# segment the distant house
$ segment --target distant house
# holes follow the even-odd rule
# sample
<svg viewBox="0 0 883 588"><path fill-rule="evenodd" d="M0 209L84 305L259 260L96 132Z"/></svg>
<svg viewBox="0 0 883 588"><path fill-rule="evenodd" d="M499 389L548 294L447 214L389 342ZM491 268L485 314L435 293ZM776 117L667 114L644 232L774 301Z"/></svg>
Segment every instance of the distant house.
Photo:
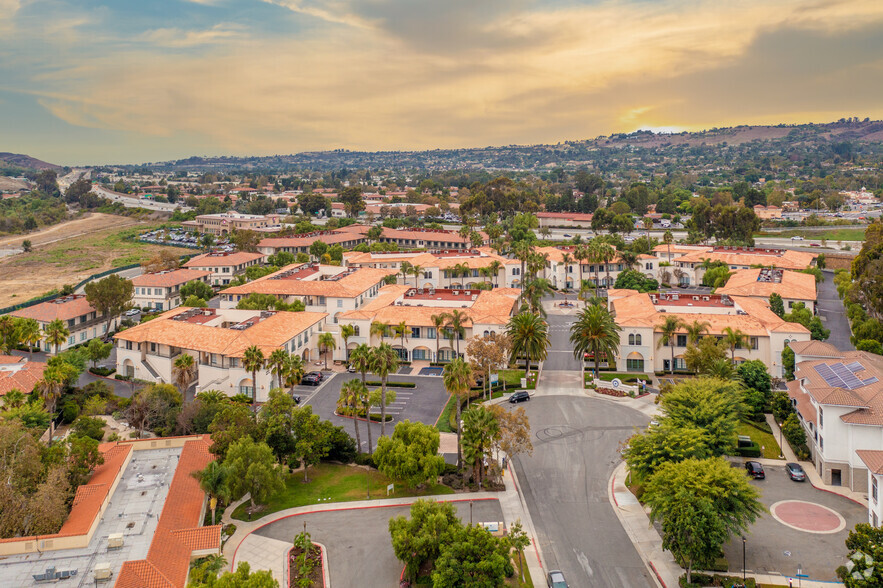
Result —
<svg viewBox="0 0 883 588"><path fill-rule="evenodd" d="M197 281L209 283L212 272L184 268L179 269L143 274L132 279L134 290L133 302L137 306L144 308L150 308L158 310L170 310L178 306L182 303L180 292L181 287L188 282Z"/></svg>
<svg viewBox="0 0 883 588"><path fill-rule="evenodd" d="M14 311L9 315L22 318L30 318L36 320L44 333L48 324L57 319L61 320L70 332L68 340L59 347L58 351L63 351L79 344L85 343L94 338L106 335L109 330L115 330L119 323L119 316L111 317L100 315L96 311L82 294L75 294ZM43 348L46 352L55 352L55 347L44 341Z"/></svg>
<svg viewBox="0 0 883 588"><path fill-rule="evenodd" d="M270 227L280 228L278 215L254 215L229 212L224 213L200 215L191 221L181 223L185 230L211 234L221 237L229 235L233 230L250 230L255 231L264 230Z"/></svg>
<svg viewBox="0 0 883 588"><path fill-rule="evenodd" d="M36 384L41 378L47 366L44 362L29 361L28 357L0 355L0 397L17 388L25 394L32 392Z"/></svg>
<svg viewBox="0 0 883 588"><path fill-rule="evenodd" d="M540 227L558 227L562 226L580 228L590 228L593 217L593 214L587 213L575 213L567 212L563 213L553 212L539 212L536 215Z"/></svg>
<svg viewBox="0 0 883 588"><path fill-rule="evenodd" d="M243 273L249 267L261 264L266 256L262 253L238 252L213 252L194 257L184 264L184 268L211 272L210 283L215 286L227 285L235 277Z"/></svg>
<svg viewBox="0 0 883 588"><path fill-rule="evenodd" d="M766 206L758 204L753 207L755 214L762 220L782 219L782 208L775 206Z"/></svg>

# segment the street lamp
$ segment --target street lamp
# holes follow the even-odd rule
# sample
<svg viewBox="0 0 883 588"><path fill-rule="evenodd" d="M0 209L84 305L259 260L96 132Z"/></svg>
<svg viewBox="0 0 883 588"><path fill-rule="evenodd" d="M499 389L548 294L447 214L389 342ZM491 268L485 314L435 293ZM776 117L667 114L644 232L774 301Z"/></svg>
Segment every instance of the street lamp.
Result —
<svg viewBox="0 0 883 588"><path fill-rule="evenodd" d="M743 586L746 585L746 540L745 536L742 536L743 546Z"/></svg>
<svg viewBox="0 0 883 588"><path fill-rule="evenodd" d="M784 458L783 445L783 430L782 432L784 422L780 424L779 425L780 440L779 444L780 450L779 455L779 459Z"/></svg>

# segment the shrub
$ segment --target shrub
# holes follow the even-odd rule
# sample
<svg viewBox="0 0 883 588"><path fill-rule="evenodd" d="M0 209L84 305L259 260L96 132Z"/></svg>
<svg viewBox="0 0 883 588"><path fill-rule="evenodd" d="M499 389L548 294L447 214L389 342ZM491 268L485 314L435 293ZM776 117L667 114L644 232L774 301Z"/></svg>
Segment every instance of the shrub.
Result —
<svg viewBox="0 0 883 588"><path fill-rule="evenodd" d="M63 406L61 411L61 415L63 422L67 423L71 423L75 421L79 415L80 409L76 402L70 401Z"/></svg>
<svg viewBox="0 0 883 588"><path fill-rule="evenodd" d="M333 461L338 461L344 463L350 463L356 458L357 452L355 441L344 430L342 426L332 426L329 421L325 421L328 425L329 429L328 433L329 451L327 455L327 459Z"/></svg>
<svg viewBox="0 0 883 588"><path fill-rule="evenodd" d="M115 370L111 368L102 367L90 367L89 372L96 375L106 377L115 372Z"/></svg>
<svg viewBox="0 0 883 588"><path fill-rule="evenodd" d="M756 443L752 442L750 446L744 447L738 447L736 450L736 454L742 457L751 458L757 458L761 457L761 449Z"/></svg>
<svg viewBox="0 0 883 588"><path fill-rule="evenodd" d="M103 428L106 422L102 419L85 416L80 416L74 423L71 431L72 435L89 437L98 441L102 441L104 434Z"/></svg>

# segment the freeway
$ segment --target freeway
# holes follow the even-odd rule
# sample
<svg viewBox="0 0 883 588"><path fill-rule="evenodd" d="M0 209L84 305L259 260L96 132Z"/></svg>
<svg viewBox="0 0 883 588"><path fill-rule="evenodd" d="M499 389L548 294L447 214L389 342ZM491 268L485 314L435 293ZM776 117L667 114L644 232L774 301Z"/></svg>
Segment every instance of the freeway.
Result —
<svg viewBox="0 0 883 588"><path fill-rule="evenodd" d="M101 196L109 199L112 201L122 203L125 207L136 208L138 207L153 210L168 212L173 212L177 209L184 211L190 210L190 208L179 204L163 203L115 192L101 186L94 185L92 191Z"/></svg>

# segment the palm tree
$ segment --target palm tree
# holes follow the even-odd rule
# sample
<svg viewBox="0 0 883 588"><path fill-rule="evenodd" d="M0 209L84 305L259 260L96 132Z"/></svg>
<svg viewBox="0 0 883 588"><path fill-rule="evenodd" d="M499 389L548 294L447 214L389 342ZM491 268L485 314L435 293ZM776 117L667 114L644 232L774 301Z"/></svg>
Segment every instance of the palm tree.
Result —
<svg viewBox="0 0 883 588"><path fill-rule="evenodd" d="M671 230L666 230L663 235L663 243L667 245L667 253L668 257L667 261L671 264L671 244L674 239L673 234Z"/></svg>
<svg viewBox="0 0 883 588"><path fill-rule="evenodd" d="M243 366L245 370L251 372L253 388L252 393L252 399L254 402L257 398L257 381L256 377L257 371L263 369L265 357L262 351L257 346L253 345L245 350L243 357Z"/></svg>
<svg viewBox="0 0 883 588"><path fill-rule="evenodd" d="M669 346L671 350L671 354L670 373L673 374L674 370L674 337L676 332L684 326L681 320L674 316L665 316L663 323L658 327L662 335L657 345L657 349L665 345Z"/></svg>
<svg viewBox="0 0 883 588"><path fill-rule="evenodd" d="M47 412L54 413L55 405L64 387L64 381L52 374L47 370L44 374L42 379L36 383L35 388L44 402Z"/></svg>
<svg viewBox="0 0 883 588"><path fill-rule="evenodd" d="M181 392L183 398L186 394L186 392L195 378L197 374L198 367L193 356L183 353L176 358L173 365L173 375L175 384Z"/></svg>
<svg viewBox="0 0 883 588"><path fill-rule="evenodd" d="M521 284L523 289L525 273L525 265L533 250L531 243L527 240L514 242L512 250L514 255L521 263L520 274Z"/></svg>
<svg viewBox="0 0 883 588"><path fill-rule="evenodd" d="M229 470L221 461L212 461L202 470L191 473L199 481L200 489L211 498L209 504L212 515L212 525L215 525L215 516L218 500L221 499L225 501L229 499L230 494L228 481L229 479Z"/></svg>
<svg viewBox="0 0 883 588"><path fill-rule="evenodd" d="M377 321L371 323L369 330L369 337L375 335L380 337L381 343L383 342L388 330L388 326L387 325Z"/></svg>
<svg viewBox="0 0 883 588"><path fill-rule="evenodd" d="M399 357L395 350L388 343L381 343L378 347L374 349L372 354L371 371L381 377L381 436L385 436L386 412L386 391L388 375L397 371L399 367Z"/></svg>
<svg viewBox="0 0 883 588"><path fill-rule="evenodd" d="M68 339L70 332L64 322L59 319L55 319L46 325L44 332L44 338L46 342L55 347L55 354L59 354L60 345L64 344Z"/></svg>
<svg viewBox="0 0 883 588"><path fill-rule="evenodd" d="M627 250L619 252L619 256L624 265L627 270L633 269L638 262L638 254L632 251Z"/></svg>
<svg viewBox="0 0 883 588"><path fill-rule="evenodd" d="M528 280L525 286L522 295L522 300L527 306L530 311L545 317L546 312L542 305L542 299L551 292L551 287L547 279L541 278Z"/></svg>
<svg viewBox="0 0 883 588"><path fill-rule="evenodd" d="M521 312L510 319L507 325L507 334L511 343L511 357L514 362L520 356L525 357L526 377L529 377L532 360L545 361L550 343L548 332L548 325L539 315L528 312Z"/></svg>
<svg viewBox="0 0 883 588"><path fill-rule="evenodd" d="M328 371L328 357L329 351L332 351L336 349L336 343L333 334L329 332L325 332L319 335L318 342L320 348L324 349L325 363L325 370Z"/></svg>
<svg viewBox="0 0 883 588"><path fill-rule="evenodd" d="M582 261L588 259L588 247L585 245L579 245L574 249L574 253L573 255L578 265L579 277L579 283L581 289L583 282L583 268Z"/></svg>
<svg viewBox="0 0 883 588"><path fill-rule="evenodd" d="M338 408L344 407L352 410L352 414L354 425L357 448L357 452L361 453L361 445L359 425L359 411L362 405L362 400L367 393L367 389L361 381L357 379L352 379L343 384L338 402ZM370 420L369 422L369 435L370 433ZM366 414L366 418L370 416Z"/></svg>
<svg viewBox="0 0 883 588"><path fill-rule="evenodd" d="M448 319L447 313L437 314L439 315L434 314L430 317L436 332L437 351L436 354L436 362L440 362L439 353L440 355L440 340L443 335L444 328Z"/></svg>
<svg viewBox="0 0 883 588"><path fill-rule="evenodd" d="M564 267L564 286L567 287L568 271L569 267L573 261L573 257L568 253L564 253L562 256L562 264Z"/></svg>
<svg viewBox="0 0 883 588"><path fill-rule="evenodd" d="M20 407L25 403L26 397L22 391L16 388L13 388L0 398L5 409L11 409Z"/></svg>
<svg viewBox="0 0 883 588"><path fill-rule="evenodd" d="M33 350L31 346L36 345L39 349L39 344L42 339L39 323L33 319L27 318L19 320L19 334L21 341L27 345L29 350L29 355L32 357Z"/></svg>
<svg viewBox="0 0 883 588"><path fill-rule="evenodd" d="M596 250L596 260L600 263L604 264L607 281L607 288L610 288L611 284L610 275L610 269L609 265L616 257L616 249L611 245L607 243L598 241L598 244Z"/></svg>
<svg viewBox="0 0 883 588"><path fill-rule="evenodd" d="M195 398L205 404L223 404L229 402L229 396L218 390L205 390L198 393Z"/></svg>
<svg viewBox="0 0 883 588"><path fill-rule="evenodd" d="M471 274L471 270L466 263L461 264L456 264L453 268L458 276L464 278L461 284L461 288L467 288L466 280Z"/></svg>
<svg viewBox="0 0 883 588"><path fill-rule="evenodd" d="M407 285L407 279L411 272L411 264L407 261L402 261L399 272L403 277L403 283Z"/></svg>
<svg viewBox="0 0 883 588"><path fill-rule="evenodd" d="M734 329L731 327L727 327L723 329L724 340L731 350L731 359L732 363L735 363L735 348L747 348L749 339L748 335L738 329Z"/></svg>
<svg viewBox="0 0 883 588"><path fill-rule="evenodd" d="M690 324L685 324L684 327L687 332L688 340L689 344L696 344L702 337L705 334L709 331L710 323L703 321L695 320Z"/></svg>
<svg viewBox="0 0 883 588"><path fill-rule="evenodd" d="M495 259L488 264L487 268L489 276L493 279L494 286L498 288L498 278L500 270L504 267L504 264L498 260Z"/></svg>
<svg viewBox="0 0 883 588"><path fill-rule="evenodd" d="M472 464L474 474L479 488L482 484L483 467L485 458L490 452L494 442L500 437L500 426L493 412L479 405L467 410L463 415L463 419L465 431L463 437L463 454L467 462Z"/></svg>
<svg viewBox="0 0 883 588"><path fill-rule="evenodd" d="M461 432L460 422L461 420L461 398L469 392L472 380L472 369L469 363L458 357L445 366L443 373L443 380L445 388L453 398L456 406L457 459L457 465L458 469L462 467Z"/></svg>
<svg viewBox="0 0 883 588"><path fill-rule="evenodd" d="M415 279L415 288L418 288L419 286L418 280L420 275L423 271L423 266L417 265L411 265L411 272Z"/></svg>
<svg viewBox="0 0 883 588"><path fill-rule="evenodd" d="M345 359L349 360L348 341L349 338L355 335L355 326L347 324L340 326L340 335L344 342L345 352Z"/></svg>
<svg viewBox="0 0 883 588"><path fill-rule="evenodd" d="M465 326L470 317L465 312L455 309L450 313L446 313L447 319L446 327L453 334L456 339L456 349L458 357L460 356L460 346L459 348L460 339L465 338Z"/></svg>
<svg viewBox="0 0 883 588"><path fill-rule="evenodd" d="M653 226L653 221L652 219L648 217L644 217L643 220L643 225L645 230L645 234L648 239L649 239L649 231Z"/></svg>
<svg viewBox="0 0 883 588"><path fill-rule="evenodd" d="M578 295L579 299L583 301L586 306L588 306L589 299L595 296L586 296L586 293L597 290L597 285L592 284L591 280L583 279L580 283L579 293Z"/></svg>
<svg viewBox="0 0 883 588"><path fill-rule="evenodd" d="M405 352L405 342L406 338L412 334L412 329L408 326L406 321L401 321L394 329L397 336L401 337L401 344L403 352Z"/></svg>
<svg viewBox="0 0 883 588"><path fill-rule="evenodd" d="M289 365L289 355L285 349L279 348L272 351L269 356L266 363L272 374L276 375L278 380L280 390L283 386L283 380Z"/></svg>
<svg viewBox="0 0 883 588"><path fill-rule="evenodd" d="M290 354L287 359L287 364L284 371L285 385L289 388L289 392L293 391L294 386L298 385L305 374L306 370L303 360L300 355Z"/></svg>
<svg viewBox="0 0 883 588"><path fill-rule="evenodd" d="M580 360L583 366L586 353L592 353L594 360L596 378L599 373L601 355L606 356L609 366L619 349L621 327L616 324L607 307L593 303L578 313L576 320L570 327L570 341L574 348L574 357Z"/></svg>
<svg viewBox="0 0 883 588"><path fill-rule="evenodd" d="M363 343L357 346L350 354L350 364L355 370L361 373L362 383L365 384L366 378L366 373L371 369L372 355L372 348Z"/></svg>

